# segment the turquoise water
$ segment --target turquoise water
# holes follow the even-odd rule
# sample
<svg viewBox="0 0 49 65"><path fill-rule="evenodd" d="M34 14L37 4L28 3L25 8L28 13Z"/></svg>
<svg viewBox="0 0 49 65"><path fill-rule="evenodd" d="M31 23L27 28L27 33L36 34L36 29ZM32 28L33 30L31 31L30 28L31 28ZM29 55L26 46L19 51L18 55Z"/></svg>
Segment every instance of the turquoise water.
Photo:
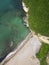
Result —
<svg viewBox="0 0 49 65"><path fill-rule="evenodd" d="M17 43L20 43L23 39L24 41L24 39L28 34L29 33L29 29L26 28L23 23L24 21L23 20L24 12L22 8L22 4L21 0L0 0L0 61L2 61L5 56L10 52L14 50L12 49L18 48L16 47L20 44Z"/></svg>

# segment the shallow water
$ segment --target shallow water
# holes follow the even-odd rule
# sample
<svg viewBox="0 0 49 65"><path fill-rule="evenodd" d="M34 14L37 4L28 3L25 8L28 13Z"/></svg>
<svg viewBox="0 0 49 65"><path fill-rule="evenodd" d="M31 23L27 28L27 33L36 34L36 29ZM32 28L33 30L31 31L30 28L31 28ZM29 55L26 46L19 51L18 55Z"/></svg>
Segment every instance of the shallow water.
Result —
<svg viewBox="0 0 49 65"><path fill-rule="evenodd" d="M30 30L26 28L23 23L24 21L23 20L23 16L25 16L25 13L22 8L22 1L20 0L0 0L0 61L2 61L5 56L10 52L14 50L13 49L17 48L18 44L19 43L28 35L29 31Z"/></svg>

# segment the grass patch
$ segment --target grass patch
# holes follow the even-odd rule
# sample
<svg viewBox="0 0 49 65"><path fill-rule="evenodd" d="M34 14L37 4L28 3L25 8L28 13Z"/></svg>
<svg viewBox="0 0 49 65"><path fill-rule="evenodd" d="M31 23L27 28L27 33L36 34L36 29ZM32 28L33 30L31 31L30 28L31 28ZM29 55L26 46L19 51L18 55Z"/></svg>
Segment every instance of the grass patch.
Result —
<svg viewBox="0 0 49 65"><path fill-rule="evenodd" d="M29 25L31 29L37 33L40 33L42 35L49 36L49 0L23 0L26 4L28 8L29 6L29 13L28 11L29 17L28 21L29 19Z"/></svg>
<svg viewBox="0 0 49 65"><path fill-rule="evenodd" d="M38 59L39 57L40 63L42 65L47 65L46 62L46 58L47 54L49 51L49 45L43 43L41 48L38 54L37 55Z"/></svg>
<svg viewBox="0 0 49 65"><path fill-rule="evenodd" d="M29 17L28 15L29 24L30 28L37 33L40 33L42 35L49 36L49 0L23 0L27 6L28 8L29 6L29 13L28 11ZM38 54L37 55L38 59L39 58L41 65L47 65L46 62L46 56L49 50L49 45L43 43L41 48Z"/></svg>

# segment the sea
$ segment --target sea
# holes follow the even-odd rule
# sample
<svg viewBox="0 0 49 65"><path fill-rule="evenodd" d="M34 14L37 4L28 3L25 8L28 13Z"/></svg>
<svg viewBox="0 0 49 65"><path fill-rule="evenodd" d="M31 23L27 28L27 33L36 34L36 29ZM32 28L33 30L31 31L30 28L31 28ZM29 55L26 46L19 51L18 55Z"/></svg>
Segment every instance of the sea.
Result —
<svg viewBox="0 0 49 65"><path fill-rule="evenodd" d="M3 59L4 61L4 59L9 53L13 51L20 45L21 41L23 41L28 34L29 34L29 30L24 24L24 22L23 17L27 15L26 14L24 10L23 9L22 4L22 0L0 0L0 61L1 63Z"/></svg>

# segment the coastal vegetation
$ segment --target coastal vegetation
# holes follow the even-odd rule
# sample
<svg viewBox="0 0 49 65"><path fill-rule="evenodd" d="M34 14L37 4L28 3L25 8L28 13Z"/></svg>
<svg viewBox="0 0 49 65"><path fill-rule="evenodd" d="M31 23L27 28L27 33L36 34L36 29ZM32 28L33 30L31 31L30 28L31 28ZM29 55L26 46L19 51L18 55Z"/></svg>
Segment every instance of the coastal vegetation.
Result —
<svg viewBox="0 0 49 65"><path fill-rule="evenodd" d="M49 0L23 0L26 5L29 9L28 14L28 22L31 29L31 30L37 32L35 33L40 33L40 34L45 36L49 36ZM42 65L47 65L46 60L47 53L49 52L49 45L42 42L41 41L42 45L41 48L38 54L37 55L38 59L39 57L40 63Z"/></svg>
<svg viewBox="0 0 49 65"><path fill-rule="evenodd" d="M31 29L37 33L40 33L42 35L49 36L49 0L24 0L25 3L27 7L29 7L28 15L29 13L28 17L30 18L28 18L29 22L29 25Z"/></svg>
<svg viewBox="0 0 49 65"><path fill-rule="evenodd" d="M47 55L49 51L49 45L48 45L44 43L43 43L39 52L37 55L38 59L39 57L40 63L42 65L47 65L46 60Z"/></svg>

